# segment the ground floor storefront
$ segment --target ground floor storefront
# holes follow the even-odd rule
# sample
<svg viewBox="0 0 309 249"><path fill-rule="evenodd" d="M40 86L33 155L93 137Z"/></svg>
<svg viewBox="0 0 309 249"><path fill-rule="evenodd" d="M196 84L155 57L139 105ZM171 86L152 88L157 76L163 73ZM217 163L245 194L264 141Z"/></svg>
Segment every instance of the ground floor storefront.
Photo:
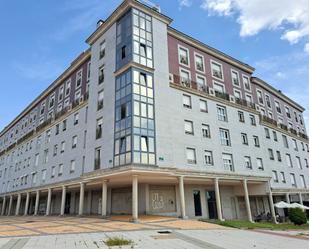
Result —
<svg viewBox="0 0 309 249"><path fill-rule="evenodd" d="M262 213L269 214L273 220L276 213L273 204L282 193L273 194L269 185L269 177L256 177L240 175L207 174L202 172L188 172L166 169L157 169L127 167L129 168L98 171L84 176L80 179L55 185L51 185L40 188L35 188L24 191L6 194L0 198L0 212L1 216L11 215L99 215L103 217L114 215L130 215L132 221L138 221L140 215L154 215L197 218L216 219L222 220L227 219L246 219L252 222L256 216ZM305 193L296 194L303 201L307 201L309 196Z"/></svg>

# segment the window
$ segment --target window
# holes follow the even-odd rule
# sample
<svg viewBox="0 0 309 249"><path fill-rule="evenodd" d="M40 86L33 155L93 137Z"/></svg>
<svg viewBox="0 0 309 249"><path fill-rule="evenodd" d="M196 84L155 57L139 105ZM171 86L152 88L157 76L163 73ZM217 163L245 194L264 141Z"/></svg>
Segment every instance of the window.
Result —
<svg viewBox="0 0 309 249"><path fill-rule="evenodd" d="M251 125L256 126L256 123L255 116L251 114L248 116L250 117L250 121Z"/></svg>
<svg viewBox="0 0 309 249"><path fill-rule="evenodd" d="M229 131L225 129L220 128L219 130L220 138L221 145L230 146L231 146L230 136L229 135Z"/></svg>
<svg viewBox="0 0 309 249"><path fill-rule="evenodd" d="M191 121L185 120L185 126L184 124L185 130L185 134L188 134L193 135L194 133L193 126L193 122Z"/></svg>
<svg viewBox="0 0 309 249"><path fill-rule="evenodd" d="M188 49L180 47L178 48L179 58L179 63L183 65L189 66L189 53Z"/></svg>
<svg viewBox="0 0 309 249"><path fill-rule="evenodd" d="M46 144L50 143L51 137L51 132L52 131L48 130L46 132L45 142Z"/></svg>
<svg viewBox="0 0 309 249"><path fill-rule="evenodd" d="M200 111L203 112L208 112L207 101L203 100L200 99Z"/></svg>
<svg viewBox="0 0 309 249"><path fill-rule="evenodd" d="M265 94L265 98L267 107L270 108L271 108L271 104L269 95Z"/></svg>
<svg viewBox="0 0 309 249"><path fill-rule="evenodd" d="M53 108L55 103L55 93L51 95L49 99L49 109Z"/></svg>
<svg viewBox="0 0 309 249"><path fill-rule="evenodd" d="M239 87L240 86L239 79L239 75L237 71L232 70L231 73L233 86L234 85Z"/></svg>
<svg viewBox="0 0 309 249"><path fill-rule="evenodd" d="M264 101L262 93L260 90L257 90L257 96L259 104L264 105Z"/></svg>
<svg viewBox="0 0 309 249"><path fill-rule="evenodd" d="M182 69L180 71L180 80L182 85L186 87L191 87L190 80L190 74L189 72Z"/></svg>
<svg viewBox="0 0 309 249"><path fill-rule="evenodd" d="M104 81L105 76L104 71L104 66L103 66L99 68L99 77L98 81L99 85L103 83Z"/></svg>
<svg viewBox="0 0 309 249"><path fill-rule="evenodd" d="M95 151L95 163L94 170L97 170L101 168L101 148L96 148Z"/></svg>
<svg viewBox="0 0 309 249"><path fill-rule="evenodd" d="M76 163L75 160L71 160L70 167L70 173L73 173L75 170Z"/></svg>
<svg viewBox="0 0 309 249"><path fill-rule="evenodd" d="M58 102L61 102L63 99L64 90L64 86L63 85L59 88L58 97Z"/></svg>
<svg viewBox="0 0 309 249"><path fill-rule="evenodd" d="M82 83L82 70L79 70L76 74L76 89L80 87L81 87Z"/></svg>
<svg viewBox="0 0 309 249"><path fill-rule="evenodd" d="M77 136L73 136L72 139L72 149L76 148L77 146Z"/></svg>
<svg viewBox="0 0 309 249"><path fill-rule="evenodd" d="M185 95L183 95L183 106L187 108L192 108L191 101L191 96Z"/></svg>
<svg viewBox="0 0 309 249"><path fill-rule="evenodd" d="M281 110L280 103L277 101L275 101L275 103L276 111L280 114L281 114Z"/></svg>
<svg viewBox="0 0 309 249"><path fill-rule="evenodd" d="M213 83L213 86L216 93L225 93L225 90L224 85L217 82Z"/></svg>
<svg viewBox="0 0 309 249"><path fill-rule="evenodd" d="M289 146L287 138L284 134L283 136L282 134L283 144L285 148L289 148Z"/></svg>
<svg viewBox="0 0 309 249"><path fill-rule="evenodd" d="M35 184L36 184L37 178L37 173L35 172L33 173L32 174L32 183Z"/></svg>
<svg viewBox="0 0 309 249"><path fill-rule="evenodd" d="M39 163L39 154L36 154L35 157L35 167L37 167Z"/></svg>
<svg viewBox="0 0 309 249"><path fill-rule="evenodd" d="M53 156L56 156L57 154L58 149L58 145L57 144L55 145L54 146Z"/></svg>
<svg viewBox="0 0 309 249"><path fill-rule="evenodd" d="M91 73L91 62L88 62L87 67L87 81L89 81ZM89 91L87 90L86 90L87 92Z"/></svg>
<svg viewBox="0 0 309 249"><path fill-rule="evenodd" d="M195 149L193 148L186 148L187 163L192 164L196 164L196 156Z"/></svg>
<svg viewBox="0 0 309 249"><path fill-rule="evenodd" d="M69 96L70 95L71 85L71 79L70 79L66 81L65 86L65 97Z"/></svg>
<svg viewBox="0 0 309 249"><path fill-rule="evenodd" d="M218 120L221 121L227 122L227 115L226 108L222 106L217 105L217 112Z"/></svg>
<svg viewBox="0 0 309 249"><path fill-rule="evenodd" d="M213 61L211 63L212 76L219 79L223 80L222 65Z"/></svg>
<svg viewBox="0 0 309 249"><path fill-rule="evenodd" d="M280 163L282 160L280 151L276 151L277 159Z"/></svg>
<svg viewBox="0 0 309 249"><path fill-rule="evenodd" d="M51 178L54 178L56 173L56 169L55 166L52 166L51 171Z"/></svg>
<svg viewBox="0 0 309 249"><path fill-rule="evenodd" d="M209 165L213 165L213 156L211 151L206 151L204 152L205 164L211 166Z"/></svg>
<svg viewBox="0 0 309 249"><path fill-rule="evenodd" d="M105 51L106 45L104 40L100 45L99 50L99 58L102 59L105 55Z"/></svg>
<svg viewBox="0 0 309 249"><path fill-rule="evenodd" d="M306 168L309 168L309 164L308 159L304 158L306 159L304 159Z"/></svg>
<svg viewBox="0 0 309 249"><path fill-rule="evenodd" d="M293 141L293 147L295 151L298 151L298 147L297 142L294 138L292 141Z"/></svg>
<svg viewBox="0 0 309 249"><path fill-rule="evenodd" d="M276 183L278 183L278 176L277 171L272 171L273 177L273 181Z"/></svg>
<svg viewBox="0 0 309 249"><path fill-rule="evenodd" d="M49 158L48 157L48 150L47 148L44 152L44 156L43 163L48 163Z"/></svg>
<svg viewBox="0 0 309 249"><path fill-rule="evenodd" d="M75 113L74 116L74 125L77 125L79 121L79 113Z"/></svg>
<svg viewBox="0 0 309 249"><path fill-rule="evenodd" d="M210 136L210 129L209 125L205 124L202 124L202 136L205 138L210 138L211 134Z"/></svg>
<svg viewBox="0 0 309 249"><path fill-rule="evenodd" d="M270 160L274 160L274 155L273 150L269 148L268 151Z"/></svg>
<svg viewBox="0 0 309 249"><path fill-rule="evenodd" d="M204 72L204 57L200 55L195 54L195 68L197 71Z"/></svg>
<svg viewBox="0 0 309 249"><path fill-rule="evenodd" d="M238 114L239 122L243 122L244 124L245 120L244 113L242 111L238 111Z"/></svg>
<svg viewBox="0 0 309 249"><path fill-rule="evenodd" d="M258 170L264 170L262 158L257 158L257 166Z"/></svg>
<svg viewBox="0 0 309 249"><path fill-rule="evenodd" d="M260 147L259 138L258 136L253 136L254 143L255 147Z"/></svg>
<svg viewBox="0 0 309 249"><path fill-rule="evenodd" d="M245 164L245 168L248 169L252 169L251 157L249 156L245 156L244 158Z"/></svg>
<svg viewBox="0 0 309 249"><path fill-rule="evenodd" d="M292 168L293 166L290 154L286 154L286 158L287 166Z"/></svg>
<svg viewBox="0 0 309 249"><path fill-rule="evenodd" d="M276 131L273 131L273 135L274 141L278 141L278 139Z"/></svg>
<svg viewBox="0 0 309 249"><path fill-rule="evenodd" d="M235 90L234 88L234 95L236 99L237 100L241 100L242 98L241 92L239 90Z"/></svg>
<svg viewBox="0 0 309 249"><path fill-rule="evenodd" d="M300 157L296 157L297 167L300 169L302 169L302 165Z"/></svg>
<svg viewBox="0 0 309 249"><path fill-rule="evenodd" d="M59 134L59 130L60 130L59 128L59 124L57 124L55 128L55 135L58 135Z"/></svg>
<svg viewBox="0 0 309 249"><path fill-rule="evenodd" d="M123 46L121 49L121 57L123 60L126 56L126 46Z"/></svg>
<svg viewBox="0 0 309 249"><path fill-rule="evenodd" d="M268 128L264 128L265 132L265 134L266 138L270 139L270 133Z"/></svg>
<svg viewBox="0 0 309 249"><path fill-rule="evenodd" d="M98 109L98 111L101 110L103 107L104 95L104 91L100 91L98 94L97 111Z"/></svg>
<svg viewBox="0 0 309 249"><path fill-rule="evenodd" d="M102 138L102 132L103 118L101 118L97 120L96 129L96 139L98 139Z"/></svg>
<svg viewBox="0 0 309 249"><path fill-rule="evenodd" d="M61 144L61 153L64 153L65 149L65 142L64 140Z"/></svg>
<svg viewBox="0 0 309 249"><path fill-rule="evenodd" d="M300 175L301 185L302 188L306 188L306 184L304 175Z"/></svg>
<svg viewBox="0 0 309 249"><path fill-rule="evenodd" d="M58 169L58 176L61 176L63 173L63 164L59 164Z"/></svg>
<svg viewBox="0 0 309 249"><path fill-rule="evenodd" d="M248 145L248 141L247 134L243 133L241 133L242 144L247 145Z"/></svg>
<svg viewBox="0 0 309 249"><path fill-rule="evenodd" d="M233 160L233 158L231 154L229 154L223 153L222 156L224 169L230 171L234 171Z"/></svg>
<svg viewBox="0 0 309 249"><path fill-rule="evenodd" d="M47 170L45 169L43 170L42 171L42 182L45 182L46 178L46 174Z"/></svg>
<svg viewBox="0 0 309 249"><path fill-rule="evenodd" d="M290 174L291 185L294 187L297 187L295 178L295 174L291 173Z"/></svg>
<svg viewBox="0 0 309 249"><path fill-rule="evenodd" d="M249 77L245 76L243 76L243 79L244 89L248 91L251 91L251 87Z"/></svg>
<svg viewBox="0 0 309 249"><path fill-rule="evenodd" d="M67 120L63 120L62 126L62 130L65 131L66 131L67 127Z"/></svg>
<svg viewBox="0 0 309 249"><path fill-rule="evenodd" d="M284 172L280 172L280 178L282 183L286 183L285 175Z"/></svg>

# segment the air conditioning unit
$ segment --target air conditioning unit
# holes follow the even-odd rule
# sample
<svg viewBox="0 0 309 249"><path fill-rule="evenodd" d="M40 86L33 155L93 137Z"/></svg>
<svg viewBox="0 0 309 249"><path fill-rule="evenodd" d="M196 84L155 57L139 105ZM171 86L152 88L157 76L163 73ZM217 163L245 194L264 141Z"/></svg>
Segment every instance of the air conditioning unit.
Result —
<svg viewBox="0 0 309 249"><path fill-rule="evenodd" d="M230 96L230 102L235 103L235 97L234 96Z"/></svg>
<svg viewBox="0 0 309 249"><path fill-rule="evenodd" d="M209 88L209 95L214 96L215 96L215 90L213 88Z"/></svg>

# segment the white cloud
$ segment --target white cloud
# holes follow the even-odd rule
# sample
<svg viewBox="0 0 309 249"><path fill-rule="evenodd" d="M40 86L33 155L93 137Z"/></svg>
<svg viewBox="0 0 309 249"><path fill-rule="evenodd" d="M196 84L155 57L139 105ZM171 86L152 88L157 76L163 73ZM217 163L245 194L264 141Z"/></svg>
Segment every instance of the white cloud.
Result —
<svg viewBox="0 0 309 249"><path fill-rule="evenodd" d="M243 37L257 35L261 30L271 30L278 29L282 30L282 34L281 39L287 40L289 43L293 44L298 42L303 38L309 36L309 0L271 0L273 1L265 0L204 0L200 8L207 10L209 14L214 14L226 16L237 16L237 22L241 25L240 36Z"/></svg>
<svg viewBox="0 0 309 249"><path fill-rule="evenodd" d="M306 43L304 48L304 52L308 54L309 56L309 43Z"/></svg>
<svg viewBox="0 0 309 249"><path fill-rule="evenodd" d="M190 7L192 5L192 1L190 0L178 0L180 9L183 7Z"/></svg>

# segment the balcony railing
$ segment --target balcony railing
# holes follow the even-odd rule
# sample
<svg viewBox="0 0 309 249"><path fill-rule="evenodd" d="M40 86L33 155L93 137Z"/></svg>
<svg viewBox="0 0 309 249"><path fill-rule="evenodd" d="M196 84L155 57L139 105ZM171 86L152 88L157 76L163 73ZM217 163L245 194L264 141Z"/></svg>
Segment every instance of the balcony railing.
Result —
<svg viewBox="0 0 309 249"><path fill-rule="evenodd" d="M284 131L288 131L288 127L285 125L280 123L280 125L279 125L281 129L286 130Z"/></svg>
<svg viewBox="0 0 309 249"><path fill-rule="evenodd" d="M229 94L223 92L217 91L215 91L215 96L223 99L229 101L230 99Z"/></svg>
<svg viewBox="0 0 309 249"><path fill-rule="evenodd" d="M308 140L308 136L306 134L299 132L298 134L300 137L305 139Z"/></svg>
<svg viewBox="0 0 309 249"><path fill-rule="evenodd" d="M184 87L192 89L205 93L209 94L209 90L208 86L204 85L202 85L196 82L191 80L191 79L181 77L178 75L173 75L173 83L179 85L183 86Z"/></svg>
<svg viewBox="0 0 309 249"><path fill-rule="evenodd" d="M297 135L297 131L295 129L291 128L289 130L292 134Z"/></svg>
<svg viewBox="0 0 309 249"><path fill-rule="evenodd" d="M251 109L255 109L255 104L244 99L242 99L236 98L235 101L236 103L243 106L253 108Z"/></svg>
<svg viewBox="0 0 309 249"><path fill-rule="evenodd" d="M279 125L278 124L277 121L273 119L268 117L269 116L261 115L262 114L259 115L261 120L264 122L266 122L275 126Z"/></svg>

